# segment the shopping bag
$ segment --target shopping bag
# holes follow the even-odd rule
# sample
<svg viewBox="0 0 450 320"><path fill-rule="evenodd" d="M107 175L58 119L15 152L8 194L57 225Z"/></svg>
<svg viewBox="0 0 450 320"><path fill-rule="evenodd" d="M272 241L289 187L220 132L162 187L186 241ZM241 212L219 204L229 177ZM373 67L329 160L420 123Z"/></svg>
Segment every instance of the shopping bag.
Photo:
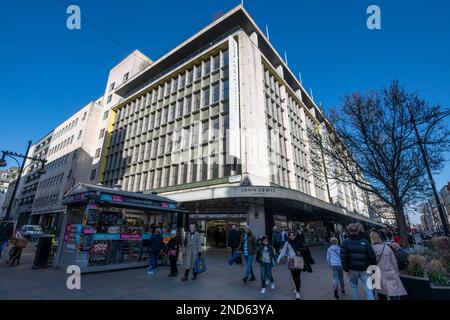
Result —
<svg viewBox="0 0 450 320"><path fill-rule="evenodd" d="M204 258L198 258L195 260L194 267L194 272L197 273L202 273L206 271L206 263Z"/></svg>
<svg viewBox="0 0 450 320"><path fill-rule="evenodd" d="M238 261L241 257L241 253L238 251L236 252L230 256L230 257L228 261L229 265L233 265L233 264L238 262Z"/></svg>
<svg viewBox="0 0 450 320"><path fill-rule="evenodd" d="M303 270L304 266L304 260L303 258L299 256L294 256L296 257L290 257L288 261L288 268L291 270Z"/></svg>

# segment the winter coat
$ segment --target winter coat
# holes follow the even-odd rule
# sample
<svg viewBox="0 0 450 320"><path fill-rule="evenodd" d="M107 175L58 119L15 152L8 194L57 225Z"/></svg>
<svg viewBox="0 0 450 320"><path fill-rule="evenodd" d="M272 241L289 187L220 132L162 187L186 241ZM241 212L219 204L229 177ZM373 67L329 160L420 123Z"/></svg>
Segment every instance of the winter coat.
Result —
<svg viewBox="0 0 450 320"><path fill-rule="evenodd" d="M14 223L5 223L0 226L0 241L3 241L11 239L14 232Z"/></svg>
<svg viewBox="0 0 450 320"><path fill-rule="evenodd" d="M171 260L175 261L178 259L179 247L179 239L176 237L170 239L167 245L167 252L169 252L169 250L176 250L176 256L169 256L169 260Z"/></svg>
<svg viewBox="0 0 450 320"><path fill-rule="evenodd" d="M187 270L193 268L194 266L195 261L198 257L199 252L201 252L201 236L199 232L195 231L192 235L189 231L186 235L185 240L185 244L183 260L183 267Z"/></svg>
<svg viewBox="0 0 450 320"><path fill-rule="evenodd" d="M158 253L161 251L162 243L163 240L161 235L159 234L152 234L152 235L149 241L149 252L154 253Z"/></svg>
<svg viewBox="0 0 450 320"><path fill-rule="evenodd" d="M251 235L250 237L249 235L247 241L248 255L254 255L256 251L256 240L255 236ZM240 242L239 250L243 252L243 254L245 254L244 245L245 242L244 239L245 234L243 234L240 239L241 239Z"/></svg>
<svg viewBox="0 0 450 320"><path fill-rule="evenodd" d="M381 289L376 291L385 295L391 296L399 296L408 295L400 279L397 261L393 252L390 246L382 244L376 244L372 246L378 262L377 264L380 270Z"/></svg>
<svg viewBox="0 0 450 320"><path fill-rule="evenodd" d="M233 229L229 231L228 238L228 247L232 248L234 249L238 247L240 243L240 236L238 231L234 229Z"/></svg>
<svg viewBox="0 0 450 320"><path fill-rule="evenodd" d="M328 248L327 253L327 262L329 266L342 266L340 255L340 247L337 245L332 245Z"/></svg>
<svg viewBox="0 0 450 320"><path fill-rule="evenodd" d="M273 246L280 245L282 241L282 237L280 232L279 231L275 231L274 233L273 231L272 238L272 244Z"/></svg>
<svg viewBox="0 0 450 320"><path fill-rule="evenodd" d="M348 273L350 270L359 271L366 271L370 265L376 265L376 259L375 254L371 245L366 239L362 239L359 235L350 234L348 238L344 240L342 244L340 253L343 270Z"/></svg>
<svg viewBox="0 0 450 320"><path fill-rule="evenodd" d="M263 244L259 244L257 247L256 252L256 262L258 263L262 263L263 254L264 248L265 247ZM270 258L270 261L274 261L275 257L275 252L273 247L269 244L267 244Z"/></svg>

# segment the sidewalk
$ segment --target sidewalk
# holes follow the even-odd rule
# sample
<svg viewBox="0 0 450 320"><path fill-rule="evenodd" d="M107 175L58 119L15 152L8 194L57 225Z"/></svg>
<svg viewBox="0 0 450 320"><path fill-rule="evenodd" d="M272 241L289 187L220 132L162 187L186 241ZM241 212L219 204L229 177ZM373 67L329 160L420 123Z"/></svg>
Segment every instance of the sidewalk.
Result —
<svg viewBox="0 0 450 320"><path fill-rule="evenodd" d="M229 254L229 250L208 250L204 255L207 262L207 270L204 274L200 274L197 281L180 282L180 278L168 278L169 267L161 266L155 275L147 275L144 268L101 273L86 274L81 276L81 290L68 290L66 286L67 275L64 270L51 268L35 270L31 268L34 258L34 244L30 243L23 253L20 266L10 267L5 264L5 255L0 261L0 299L13 299L52 300L56 299L121 300L177 300L181 299L228 300L295 300L294 287L287 265L276 266L273 270L276 287L273 292L269 287L265 296L260 295L261 288L259 266L254 262L254 270L258 279L244 286L242 279L246 266L229 266L227 262ZM312 254L317 263L313 267L313 273L302 274L302 295L305 300L334 300L333 294L331 273L326 264L326 246L311 247ZM347 281L347 296L340 299L349 300L350 289Z"/></svg>

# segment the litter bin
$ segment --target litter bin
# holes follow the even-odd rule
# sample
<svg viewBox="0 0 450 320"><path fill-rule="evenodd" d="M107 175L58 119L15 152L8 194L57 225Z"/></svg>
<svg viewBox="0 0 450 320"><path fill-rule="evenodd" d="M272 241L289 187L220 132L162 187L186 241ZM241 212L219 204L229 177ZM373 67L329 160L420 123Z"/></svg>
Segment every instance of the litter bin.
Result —
<svg viewBox="0 0 450 320"><path fill-rule="evenodd" d="M44 268L48 267L48 262L51 250L52 242L52 238L54 238L50 235L41 235L39 238L35 257L34 262L33 269Z"/></svg>

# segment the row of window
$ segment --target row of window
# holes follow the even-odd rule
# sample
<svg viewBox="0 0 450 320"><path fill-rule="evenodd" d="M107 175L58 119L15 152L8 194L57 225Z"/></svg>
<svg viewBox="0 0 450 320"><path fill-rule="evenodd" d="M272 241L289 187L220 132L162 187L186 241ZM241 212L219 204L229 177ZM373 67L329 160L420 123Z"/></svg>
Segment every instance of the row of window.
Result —
<svg viewBox="0 0 450 320"><path fill-rule="evenodd" d="M221 159L218 154L213 157L206 157L195 161L191 161L161 168L125 177L122 183L125 190L134 192L161 188L202 181L219 178L241 173L241 166L235 161L231 164L224 154ZM115 183L120 183L120 179L111 179L109 183L112 187Z"/></svg>
<svg viewBox="0 0 450 320"><path fill-rule="evenodd" d="M49 188L62 183L64 177L64 173L59 174L59 175L48 178L44 180L39 183L39 190L41 190Z"/></svg>
<svg viewBox="0 0 450 320"><path fill-rule="evenodd" d="M58 199L59 193L56 193L54 194L41 197L35 199L33 206L33 208L38 208L42 207L56 204Z"/></svg>

